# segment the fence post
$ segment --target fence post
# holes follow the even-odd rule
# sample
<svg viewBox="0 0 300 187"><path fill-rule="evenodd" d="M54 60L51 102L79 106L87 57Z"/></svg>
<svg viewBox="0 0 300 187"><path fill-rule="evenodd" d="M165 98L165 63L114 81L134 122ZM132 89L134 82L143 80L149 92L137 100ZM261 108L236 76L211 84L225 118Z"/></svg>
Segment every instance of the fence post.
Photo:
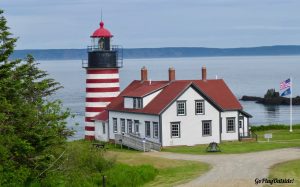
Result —
<svg viewBox="0 0 300 187"><path fill-rule="evenodd" d="M142 140L143 144L143 149L145 153L145 142L146 142L145 138Z"/></svg>
<svg viewBox="0 0 300 187"><path fill-rule="evenodd" d="M102 177L102 187L106 187L106 176L104 174Z"/></svg>

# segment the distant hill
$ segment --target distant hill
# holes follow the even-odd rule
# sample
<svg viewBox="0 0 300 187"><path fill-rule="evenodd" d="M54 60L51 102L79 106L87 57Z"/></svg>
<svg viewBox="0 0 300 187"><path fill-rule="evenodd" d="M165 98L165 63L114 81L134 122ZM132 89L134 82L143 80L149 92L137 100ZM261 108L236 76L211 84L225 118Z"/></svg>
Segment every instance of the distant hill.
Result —
<svg viewBox="0 0 300 187"><path fill-rule="evenodd" d="M139 48L123 49L123 57L128 59L133 58L163 58L186 57L204 57L227 56L257 56L290 55L300 55L300 45L285 45L283 46L268 46L256 47L234 48L216 48L194 47L175 47L153 48ZM27 54L31 54L38 60L60 60L83 59L87 59L87 49L31 49L29 50L16 50L12 57L13 59L18 58L24 58Z"/></svg>

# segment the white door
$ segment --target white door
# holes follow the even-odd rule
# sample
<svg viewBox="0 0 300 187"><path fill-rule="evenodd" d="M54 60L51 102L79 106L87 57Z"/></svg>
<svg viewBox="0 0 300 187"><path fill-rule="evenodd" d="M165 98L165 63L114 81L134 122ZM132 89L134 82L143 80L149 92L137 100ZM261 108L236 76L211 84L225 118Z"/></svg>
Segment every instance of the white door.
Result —
<svg viewBox="0 0 300 187"><path fill-rule="evenodd" d="M243 120L239 120L238 124L239 128L239 132L241 136L245 136L244 131L244 125Z"/></svg>
<svg viewBox="0 0 300 187"><path fill-rule="evenodd" d="M98 140L103 141L108 141L108 123L99 121L98 120L95 124L95 133L96 137L94 137Z"/></svg>

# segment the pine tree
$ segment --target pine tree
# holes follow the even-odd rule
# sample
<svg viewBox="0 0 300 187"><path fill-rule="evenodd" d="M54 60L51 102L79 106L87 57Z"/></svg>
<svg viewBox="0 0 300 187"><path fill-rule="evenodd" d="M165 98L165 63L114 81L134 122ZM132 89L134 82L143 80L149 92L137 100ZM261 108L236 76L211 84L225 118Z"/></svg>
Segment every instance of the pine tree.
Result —
<svg viewBox="0 0 300 187"><path fill-rule="evenodd" d="M2 10L0 10L0 186L8 185L11 186L19 186L44 177L61 162L61 157L64 152L64 146L68 136L71 136L73 132L66 127L66 120L70 115L69 110L63 110L60 101L51 99L51 97L61 86L55 80L48 78L48 74L44 71L39 69L33 57L29 54L25 60L11 60L9 59L14 50L17 39L12 37Z"/></svg>

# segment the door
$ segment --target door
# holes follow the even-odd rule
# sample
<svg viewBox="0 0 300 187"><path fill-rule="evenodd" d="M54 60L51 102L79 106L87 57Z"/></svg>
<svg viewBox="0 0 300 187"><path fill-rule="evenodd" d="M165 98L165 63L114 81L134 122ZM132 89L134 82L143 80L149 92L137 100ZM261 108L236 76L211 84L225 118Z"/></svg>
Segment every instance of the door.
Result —
<svg viewBox="0 0 300 187"><path fill-rule="evenodd" d="M244 124L242 118L241 120L240 118L238 123L240 136L242 136L242 137L247 135L244 133Z"/></svg>

